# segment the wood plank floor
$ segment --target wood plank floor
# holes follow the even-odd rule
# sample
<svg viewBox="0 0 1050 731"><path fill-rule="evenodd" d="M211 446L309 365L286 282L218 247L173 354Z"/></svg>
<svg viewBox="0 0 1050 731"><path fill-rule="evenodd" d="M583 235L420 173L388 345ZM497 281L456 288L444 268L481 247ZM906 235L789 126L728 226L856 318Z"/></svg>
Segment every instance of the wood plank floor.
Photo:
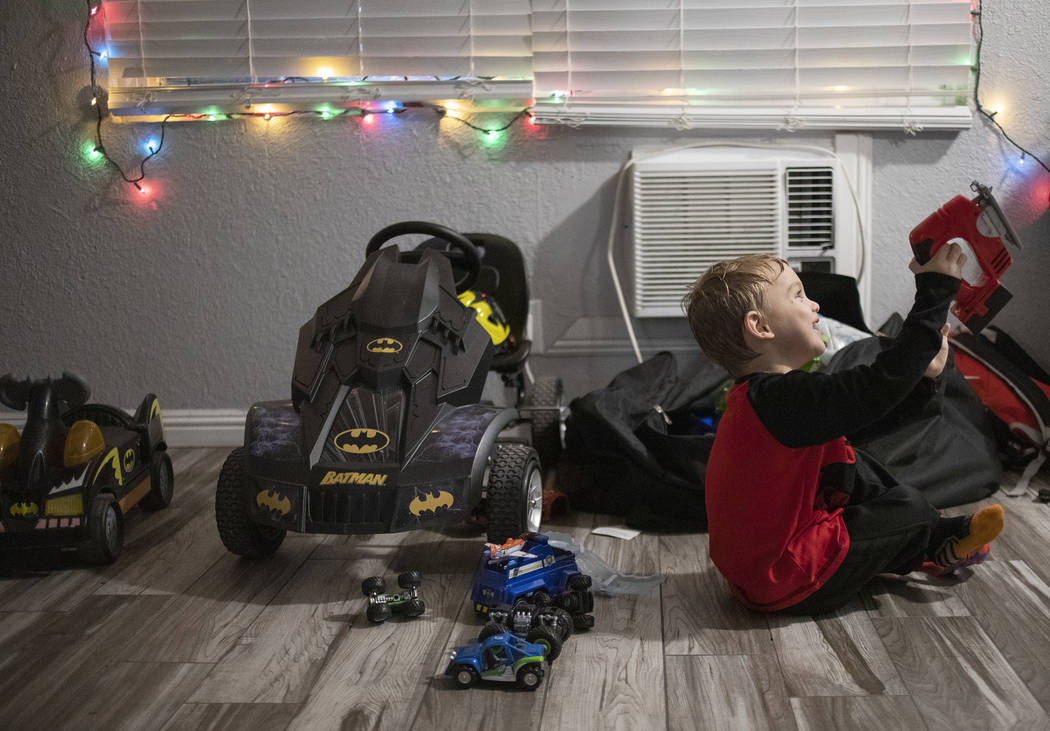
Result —
<svg viewBox="0 0 1050 731"><path fill-rule="evenodd" d="M629 541L591 534L592 527L617 523L604 515L572 514L547 527L573 536L583 547L623 573L663 575L661 586L641 596L596 597L596 629L574 636L535 694L492 683L461 692L442 673L450 649L475 637L481 627L468 602L470 577L481 547L481 535L464 525L439 532L347 537L290 535L278 553L266 561L247 562L225 552L214 527L212 496L226 449L175 449L176 494L169 510L129 516L125 553L115 565L102 568L76 565L54 557L11 568L0 579L0 728L21 729L492 729L992 729L1050 729L1050 507L1025 498L992 497L1006 508L1007 528L993 548L993 560L954 579L882 577L843 611L813 619L759 615L737 606L708 558L706 534L643 534ZM421 619L369 625L359 582L370 574L391 577L411 567L423 571L427 612Z"/></svg>

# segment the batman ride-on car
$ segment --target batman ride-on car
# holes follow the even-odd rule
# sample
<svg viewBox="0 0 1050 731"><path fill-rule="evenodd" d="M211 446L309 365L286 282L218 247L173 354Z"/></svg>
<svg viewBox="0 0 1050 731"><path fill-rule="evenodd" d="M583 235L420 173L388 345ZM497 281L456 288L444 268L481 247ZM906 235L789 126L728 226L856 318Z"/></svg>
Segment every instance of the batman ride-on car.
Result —
<svg viewBox="0 0 1050 731"><path fill-rule="evenodd" d="M133 416L113 406L87 403L90 392L84 381L66 372L60 379L17 380L9 374L0 377L0 403L17 411L27 411L21 436L13 425L0 423L0 550L53 548L77 551L79 557L93 563L112 563L123 549L125 515L138 503L151 512L165 507L173 500L173 467L168 456L158 400L153 394L146 395Z"/></svg>
<svg viewBox="0 0 1050 731"><path fill-rule="evenodd" d="M292 376L291 400L256 402L247 413L244 446L231 451L219 475L214 509L222 543L233 553L256 559L276 552L288 530L305 533L368 534L430 528L472 517L483 519L490 543L538 529L542 504L541 463L531 440L541 441L548 452L556 450L562 418L560 381L546 381L531 394L521 374L530 346L523 333L528 304L521 254L511 241L489 234L462 234L431 222L404 222L384 228L368 242L364 264L347 288L323 304L301 329ZM490 369L518 392L515 406L498 406L481 400ZM507 319L489 294L470 288L488 275L487 289L508 296L512 313ZM384 243L407 233L434 237L406 252ZM528 437L519 435L518 425L530 427Z"/></svg>

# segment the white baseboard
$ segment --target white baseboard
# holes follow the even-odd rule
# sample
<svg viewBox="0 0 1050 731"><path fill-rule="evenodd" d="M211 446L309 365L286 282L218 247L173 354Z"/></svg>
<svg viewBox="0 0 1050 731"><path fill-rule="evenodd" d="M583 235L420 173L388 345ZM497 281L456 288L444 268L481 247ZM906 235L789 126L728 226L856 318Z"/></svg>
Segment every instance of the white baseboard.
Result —
<svg viewBox="0 0 1050 731"><path fill-rule="evenodd" d="M184 409L180 410L166 410L162 412L166 437L169 447L235 447L244 445L244 431L246 411L229 409Z"/></svg>
<svg viewBox="0 0 1050 731"><path fill-rule="evenodd" d="M243 445L246 410L228 409L177 409L162 411L166 439L169 447L233 447ZM0 422L12 424L21 431L25 421L25 412L12 412L0 411Z"/></svg>

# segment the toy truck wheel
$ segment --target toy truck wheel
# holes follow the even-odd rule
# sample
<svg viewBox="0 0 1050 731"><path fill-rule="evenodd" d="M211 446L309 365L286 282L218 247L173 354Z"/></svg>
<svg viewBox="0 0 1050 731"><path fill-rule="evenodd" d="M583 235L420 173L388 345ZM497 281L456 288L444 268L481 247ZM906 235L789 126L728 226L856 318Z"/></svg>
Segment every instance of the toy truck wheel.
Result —
<svg viewBox="0 0 1050 731"><path fill-rule="evenodd" d="M97 564L109 564L115 561L122 551L124 539L123 530L123 517L113 496L107 493L95 495L90 507L88 528L89 538L87 542L79 547L78 554L85 561Z"/></svg>
<svg viewBox="0 0 1050 731"><path fill-rule="evenodd" d="M253 559L262 558L273 554L283 542L286 533L284 529L259 525L250 519L251 497L243 469L243 463L246 453L245 448L236 448L229 454L221 470L216 489L215 508L216 521L221 540L229 552Z"/></svg>
<svg viewBox="0 0 1050 731"><path fill-rule="evenodd" d="M535 450L525 445L512 443L497 444L494 460L490 470L486 502L487 541L495 543L502 543L525 532L538 532L542 507L542 479L538 457Z"/></svg>
<svg viewBox="0 0 1050 731"><path fill-rule="evenodd" d="M546 607L535 615L533 619L533 627L546 626L553 630L556 635L563 643L572 635L574 628L573 618L565 609L558 607Z"/></svg>
<svg viewBox="0 0 1050 731"><path fill-rule="evenodd" d="M425 604L423 600L415 597L406 604L405 613L407 617L418 617L424 614L425 610Z"/></svg>
<svg viewBox="0 0 1050 731"><path fill-rule="evenodd" d="M593 615L585 614L578 614L573 617L574 631L579 631L591 629L595 626L595 619Z"/></svg>
<svg viewBox="0 0 1050 731"><path fill-rule="evenodd" d="M404 589L411 589L419 587L422 582L422 577L420 571L411 570L399 574L398 579L398 585Z"/></svg>
<svg viewBox="0 0 1050 731"><path fill-rule="evenodd" d="M564 421L562 417L562 411L564 391L562 379L554 377L537 378L529 389L524 405L531 410L527 412L531 420L531 438L533 447L538 451L542 467L548 471L555 465L561 454L563 446Z"/></svg>
<svg viewBox="0 0 1050 731"><path fill-rule="evenodd" d="M546 591L540 590L536 590L530 596L530 601L537 607L545 607L551 603L551 597Z"/></svg>
<svg viewBox="0 0 1050 731"><path fill-rule="evenodd" d="M544 669L540 664L534 663L529 663L518 670L516 678L518 686L530 691L534 691L541 685L544 675Z"/></svg>
<svg viewBox="0 0 1050 731"><path fill-rule="evenodd" d="M504 633L508 631L507 627L500 623L495 621L488 621L483 627L478 637L478 641L482 642L487 639L495 635Z"/></svg>
<svg viewBox="0 0 1050 731"><path fill-rule="evenodd" d="M572 614L593 612L594 604L593 594L587 590L574 590L563 595L559 598L561 606Z"/></svg>
<svg viewBox="0 0 1050 731"><path fill-rule="evenodd" d="M479 677L478 673L474 668L467 665L459 665L454 670L454 678L457 685L462 688L468 688L478 681Z"/></svg>
<svg viewBox="0 0 1050 731"><path fill-rule="evenodd" d="M568 582L569 588L575 590L584 590L589 589L592 585L592 577L585 574L575 574L569 577Z"/></svg>
<svg viewBox="0 0 1050 731"><path fill-rule="evenodd" d="M380 624L386 621L391 615L390 607L384 604L370 604L366 610L366 617L368 621L374 624Z"/></svg>
<svg viewBox="0 0 1050 731"><path fill-rule="evenodd" d="M361 589L364 596L370 596L374 594L381 594L385 593L385 580L380 576L374 576L366 578L362 582Z"/></svg>
<svg viewBox="0 0 1050 731"><path fill-rule="evenodd" d="M153 454L150 467L150 490L141 501L143 508L150 511L154 511L165 508L170 504L173 497L174 483L172 461L165 451L158 451Z"/></svg>
<svg viewBox="0 0 1050 731"><path fill-rule="evenodd" d="M545 658L551 664L560 654L563 643L551 628L542 625L532 628L526 637L526 641L540 645L545 648Z"/></svg>

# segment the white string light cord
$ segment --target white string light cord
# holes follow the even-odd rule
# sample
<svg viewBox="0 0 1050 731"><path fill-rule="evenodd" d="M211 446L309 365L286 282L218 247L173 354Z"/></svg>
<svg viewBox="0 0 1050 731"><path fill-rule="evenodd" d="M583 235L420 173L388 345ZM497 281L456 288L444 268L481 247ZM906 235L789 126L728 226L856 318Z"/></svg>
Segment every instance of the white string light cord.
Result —
<svg viewBox="0 0 1050 731"><path fill-rule="evenodd" d="M814 145L798 145L794 144L721 142L711 141L692 143L663 149L641 158L627 160L621 168L617 179L615 196L607 244L607 260L622 315L630 342L638 363L642 363L643 359L626 301L614 258L614 246L619 224L620 213L624 184L627 174L636 162L684 150L708 147L737 147L757 149L800 150L815 152L823 156L832 158L838 163L854 204L854 210L857 220L860 244L860 263L856 278L858 284L863 276L866 245L864 225L856 192L852 181L839 155L833 151Z"/></svg>

